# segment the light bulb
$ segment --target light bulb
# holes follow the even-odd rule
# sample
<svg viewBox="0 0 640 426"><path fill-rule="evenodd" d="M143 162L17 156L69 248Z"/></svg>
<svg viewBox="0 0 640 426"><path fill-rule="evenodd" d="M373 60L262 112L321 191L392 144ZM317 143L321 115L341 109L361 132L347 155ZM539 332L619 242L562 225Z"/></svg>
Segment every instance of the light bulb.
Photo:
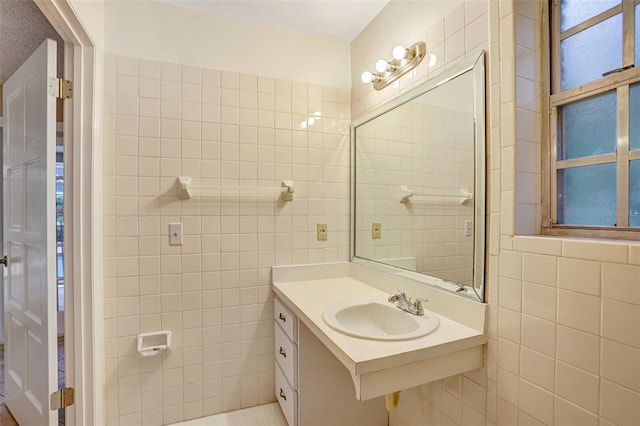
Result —
<svg viewBox="0 0 640 426"><path fill-rule="evenodd" d="M386 60L382 59L378 59L380 60L376 61L375 66L376 71L381 72L385 72L387 69L388 64Z"/></svg>
<svg viewBox="0 0 640 426"><path fill-rule="evenodd" d="M373 79L373 75L371 72L367 71L366 71L362 73L361 78L361 79L363 83L371 83Z"/></svg>
<svg viewBox="0 0 640 426"><path fill-rule="evenodd" d="M397 60L400 60L405 58L406 50L404 46L401 45L395 46L392 51L392 57Z"/></svg>
<svg viewBox="0 0 640 426"><path fill-rule="evenodd" d="M309 117L307 121L309 125L313 125L315 122L315 118L313 117Z"/></svg>
<svg viewBox="0 0 640 426"><path fill-rule="evenodd" d="M320 118L322 115L323 114L319 111L317 111L313 113L313 116Z"/></svg>
<svg viewBox="0 0 640 426"><path fill-rule="evenodd" d="M437 60L436 56L433 54L429 54L429 58L428 67L432 67L436 64Z"/></svg>
<svg viewBox="0 0 640 426"><path fill-rule="evenodd" d="M300 128L305 129L307 128L307 124L306 120L302 121L300 124Z"/></svg>

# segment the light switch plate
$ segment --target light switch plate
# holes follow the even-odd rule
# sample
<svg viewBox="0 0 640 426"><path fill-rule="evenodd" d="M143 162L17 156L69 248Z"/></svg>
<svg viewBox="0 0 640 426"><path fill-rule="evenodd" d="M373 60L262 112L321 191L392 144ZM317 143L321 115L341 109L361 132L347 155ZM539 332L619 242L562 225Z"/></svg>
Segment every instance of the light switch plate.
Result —
<svg viewBox="0 0 640 426"><path fill-rule="evenodd" d="M169 245L183 245L183 223L169 223Z"/></svg>
<svg viewBox="0 0 640 426"><path fill-rule="evenodd" d="M376 222L372 223L372 239L381 239L381 223L374 223Z"/></svg>

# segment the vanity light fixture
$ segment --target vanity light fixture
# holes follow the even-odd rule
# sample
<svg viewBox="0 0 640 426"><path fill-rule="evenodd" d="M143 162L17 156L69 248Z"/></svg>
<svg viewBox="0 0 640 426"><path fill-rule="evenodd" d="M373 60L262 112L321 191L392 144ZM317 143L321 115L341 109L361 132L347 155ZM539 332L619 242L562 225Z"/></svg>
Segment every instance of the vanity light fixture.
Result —
<svg viewBox="0 0 640 426"><path fill-rule="evenodd" d="M381 90L398 80L399 78L417 67L426 55L426 42L417 42L407 48L400 45L395 47L392 51L392 59L388 61L384 59L379 59L375 64L375 73L365 71L361 76L363 83L373 83L373 87L377 90Z"/></svg>

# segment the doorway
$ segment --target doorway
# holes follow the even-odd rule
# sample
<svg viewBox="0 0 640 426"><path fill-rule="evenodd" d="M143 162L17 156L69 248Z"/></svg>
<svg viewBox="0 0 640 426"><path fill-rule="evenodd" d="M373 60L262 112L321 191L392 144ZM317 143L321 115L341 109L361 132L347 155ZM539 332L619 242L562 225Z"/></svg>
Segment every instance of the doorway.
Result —
<svg viewBox="0 0 640 426"><path fill-rule="evenodd" d="M64 57L65 45L62 38L32 0L16 2L0 2L0 85L4 83L47 37L57 41L57 78L64 76ZM57 368L57 376L58 388L64 387L65 380L64 315L65 299L64 234L64 147L63 102L59 99L56 106L55 165L56 171L55 222L49 225L55 228L55 252L56 280L50 284L55 287L57 314L57 349L55 353ZM4 297L0 297L0 424L5 425L17 424L5 404L5 356L9 351L6 332ZM58 412L58 425L65 425L65 411L61 408ZM0 273L0 296L4 293L4 282ZM3 209L2 185L0 185L0 213ZM2 127L3 111L0 105L0 127ZM3 136L0 134L0 146L4 146ZM0 241L5 240L0 230Z"/></svg>
<svg viewBox="0 0 640 426"><path fill-rule="evenodd" d="M73 260L73 267L67 265L64 272L65 298L65 357L68 362L65 366L66 385L74 387L75 403L66 409L66 424L105 424L104 392L104 333L102 327L102 300L103 294L101 221L102 207L99 201L102 190L102 178L99 157L101 151L102 101L101 93L103 56L96 42L101 40L100 23L103 10L101 3L73 2L69 0L33 0L46 19L64 39L65 78L74 82L73 100L68 101L65 110L65 212L65 261ZM10 32L9 37L0 36L0 56L7 45L12 46L16 35ZM8 16L3 13L0 17L0 33L3 29L2 18ZM0 57L0 70L7 64ZM0 5L11 3L32 3L28 2L8 2L0 1Z"/></svg>

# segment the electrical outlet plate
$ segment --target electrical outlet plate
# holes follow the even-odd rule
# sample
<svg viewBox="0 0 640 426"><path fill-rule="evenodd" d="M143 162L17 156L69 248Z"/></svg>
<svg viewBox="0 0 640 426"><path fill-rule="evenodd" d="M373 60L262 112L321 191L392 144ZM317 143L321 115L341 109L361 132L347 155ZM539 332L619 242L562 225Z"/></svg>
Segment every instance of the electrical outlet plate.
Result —
<svg viewBox="0 0 640 426"><path fill-rule="evenodd" d="M374 223L376 222L372 223L372 239L381 239L381 223Z"/></svg>
<svg viewBox="0 0 640 426"><path fill-rule="evenodd" d="M470 237L468 236L472 236L473 228L473 224L471 220L465 220L465 236Z"/></svg>
<svg viewBox="0 0 640 426"><path fill-rule="evenodd" d="M183 223L169 223L169 245L183 245Z"/></svg>
<svg viewBox="0 0 640 426"><path fill-rule="evenodd" d="M325 223L318 223L317 226L317 240L320 241L326 241L328 238L328 231L327 224Z"/></svg>

